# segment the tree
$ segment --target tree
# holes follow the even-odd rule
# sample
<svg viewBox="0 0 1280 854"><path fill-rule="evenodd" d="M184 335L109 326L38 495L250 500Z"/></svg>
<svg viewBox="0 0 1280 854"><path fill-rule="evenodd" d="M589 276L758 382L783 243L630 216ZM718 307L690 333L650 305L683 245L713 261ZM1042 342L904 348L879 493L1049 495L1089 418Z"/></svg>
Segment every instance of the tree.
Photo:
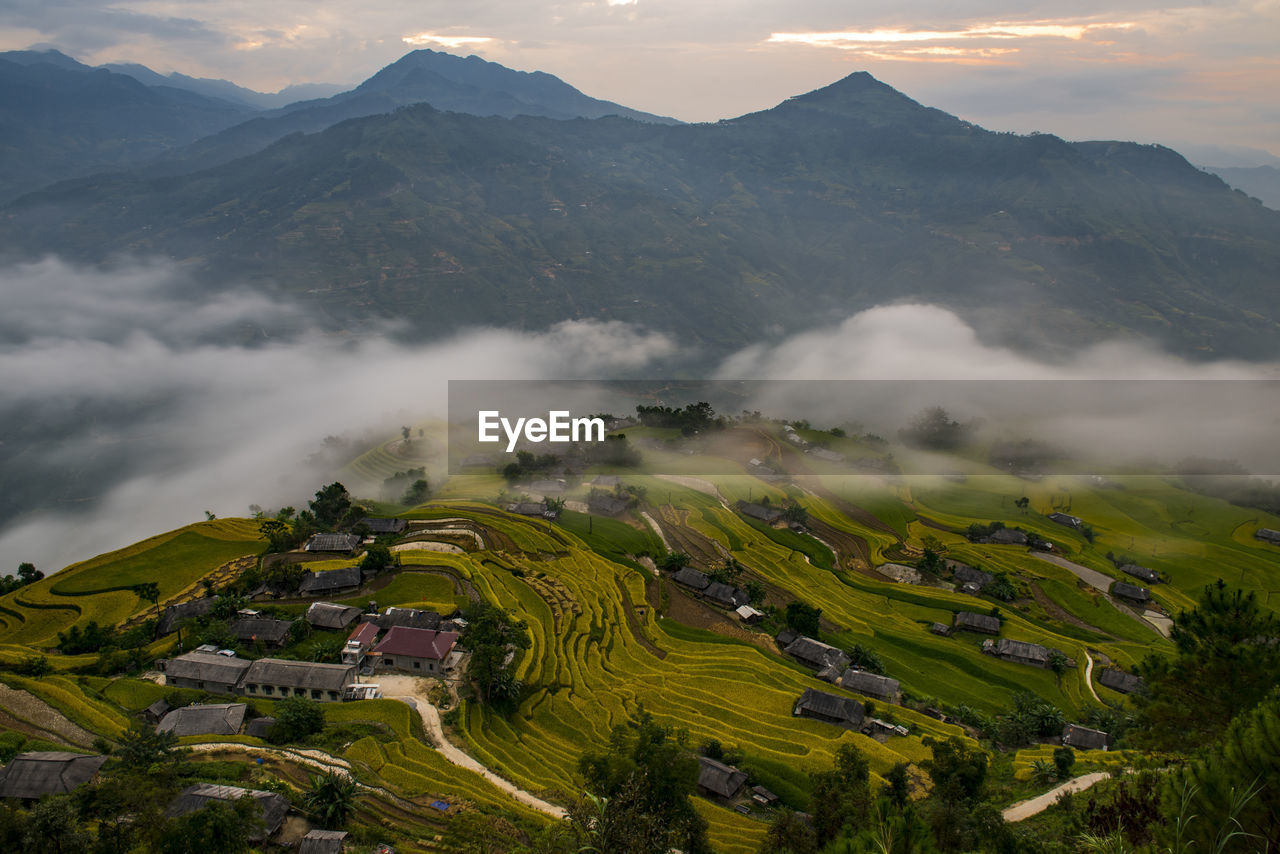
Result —
<svg viewBox="0 0 1280 854"><path fill-rule="evenodd" d="M311 661L321 663L339 663L345 644L344 638L339 635L321 637L313 643L311 649Z"/></svg>
<svg viewBox="0 0 1280 854"><path fill-rule="evenodd" d="M525 623L511 619L503 609L485 602L476 602L464 609L463 616L467 623L459 639L460 644L472 653L467 675L477 689L479 702L496 705L507 705L518 699L523 687L511 672L507 662L508 653L531 646Z"/></svg>
<svg viewBox="0 0 1280 854"><path fill-rule="evenodd" d="M856 643L846 651L850 658L850 665L872 673L884 675L885 667L880 656L870 647Z"/></svg>
<svg viewBox="0 0 1280 854"><path fill-rule="evenodd" d="M645 854L677 848L689 854L710 854L706 822L695 809L691 800L698 776L698 762L687 746L685 734L658 723L642 708L632 720L613 729L608 750L583 754L578 766L591 793L608 801L605 814L608 837L600 840L599 850L624 854Z"/></svg>
<svg viewBox="0 0 1280 854"><path fill-rule="evenodd" d="M869 783L870 777L870 764L860 750L850 744L844 744L837 751L834 768L830 771L811 774L813 822L815 834L819 845L825 845L843 834L855 834L867 824L872 801Z"/></svg>
<svg viewBox="0 0 1280 854"><path fill-rule="evenodd" d="M932 749L932 758L924 762L923 766L934 782L934 797L944 801L966 803L976 801L982 792L988 768L986 755L978 748L970 749L958 738L953 736L944 741L930 737L924 738L924 745Z"/></svg>
<svg viewBox="0 0 1280 854"><path fill-rule="evenodd" d="M1065 780L1069 778L1071 770L1075 762L1075 752L1071 747L1065 746L1054 749L1053 755L1053 761L1059 779Z"/></svg>
<svg viewBox="0 0 1280 854"><path fill-rule="evenodd" d="M221 854L242 854L250 849L250 837L254 831L262 827L261 811L253 797L246 795L233 802L211 801L204 807L175 819L160 837L159 854L204 854L215 851Z"/></svg>
<svg viewBox="0 0 1280 854"><path fill-rule="evenodd" d="M808 512L806 508L793 499L789 499L782 508L782 519L789 523L802 525L807 523L808 519Z"/></svg>
<svg viewBox="0 0 1280 854"><path fill-rule="evenodd" d="M272 725L268 733L268 740L277 744L301 741L322 730L324 725L324 712L320 704L306 698L294 696L286 699L277 704L275 712L276 723Z"/></svg>
<svg viewBox="0 0 1280 854"><path fill-rule="evenodd" d="M334 482L317 491L313 500L308 503L317 524L329 530L337 527L353 514L354 506L350 495L341 482Z"/></svg>
<svg viewBox="0 0 1280 854"><path fill-rule="evenodd" d="M33 563L27 562L21 562L16 575L23 586L44 578L44 574L36 569Z"/></svg>
<svg viewBox="0 0 1280 854"><path fill-rule="evenodd" d="M178 742L177 736L171 731L158 731L146 724L135 721L122 735L115 753L123 766L131 768L145 768L177 759L183 754L175 749Z"/></svg>
<svg viewBox="0 0 1280 854"><path fill-rule="evenodd" d="M415 506L424 503L427 499L430 493L428 480L425 478L419 478L412 483L405 491L401 499L400 503L407 506Z"/></svg>
<svg viewBox="0 0 1280 854"><path fill-rule="evenodd" d="M1062 677L1070 668L1070 661L1066 655L1059 650L1054 649L1049 653L1048 665L1049 669L1054 673L1059 689L1061 686Z"/></svg>
<svg viewBox="0 0 1280 854"><path fill-rule="evenodd" d="M77 854L89 851L92 840L91 836L79 827L79 815L75 805L69 797L48 797L43 799L32 808L27 820L24 849L28 851L51 851L57 854Z"/></svg>
<svg viewBox="0 0 1280 854"><path fill-rule="evenodd" d="M360 565L361 570L370 570L376 572L380 572L394 565L393 556L388 547L379 543L375 543L367 547Z"/></svg>
<svg viewBox="0 0 1280 854"><path fill-rule="evenodd" d="M1188 752L1217 739L1235 715L1255 708L1280 681L1280 622L1272 612L1261 609L1254 593L1230 588L1222 581L1205 587L1195 609L1177 614L1171 634L1176 652L1171 658L1149 655L1139 668L1147 690L1135 695L1138 731L1130 736L1133 740L1158 749Z"/></svg>
<svg viewBox="0 0 1280 854"><path fill-rule="evenodd" d="M276 518L270 518L259 521L259 531L262 537L268 541L270 552L280 552L287 551L295 546L298 542L294 537L294 531L292 526L284 520Z"/></svg>
<svg viewBox="0 0 1280 854"><path fill-rule="evenodd" d="M760 854L817 854L818 844L815 834L809 823L801 819L793 810L784 807L778 812L770 826L760 850Z"/></svg>
<svg viewBox="0 0 1280 854"><path fill-rule="evenodd" d="M962 425L952 419L944 408L937 406L925 409L915 416L909 426L899 431L899 436L906 444L934 450L954 450L964 441L965 431Z"/></svg>
<svg viewBox="0 0 1280 854"><path fill-rule="evenodd" d="M754 580L748 580L743 586L743 590L747 594L749 602L752 606L760 605L765 599L767 592L765 587L761 582Z"/></svg>
<svg viewBox="0 0 1280 854"><path fill-rule="evenodd" d="M795 600L786 606L785 621L788 627L804 635L816 637L820 631L820 621L821 609Z"/></svg>
<svg viewBox="0 0 1280 854"><path fill-rule="evenodd" d="M311 785L303 800L306 809L320 826L325 829L334 830L342 828L355 808L356 783L350 776L331 771L322 776L316 775L311 776Z"/></svg>
<svg viewBox="0 0 1280 854"><path fill-rule="evenodd" d="M656 564L662 571L674 572L689 564L690 557L685 552L670 552L657 559Z"/></svg>
<svg viewBox="0 0 1280 854"><path fill-rule="evenodd" d="M911 788L907 763L901 762L895 764L885 776L885 785L882 792L894 807L900 810L906 806L910 797Z"/></svg>
<svg viewBox="0 0 1280 854"><path fill-rule="evenodd" d="M154 582L145 582L133 586L131 590L142 600L150 603L157 608L156 616L159 617L158 600L160 597L160 589L158 583Z"/></svg>
<svg viewBox="0 0 1280 854"><path fill-rule="evenodd" d="M712 570L708 575L711 581L736 586L744 570L743 566L733 557L729 556L722 565Z"/></svg>

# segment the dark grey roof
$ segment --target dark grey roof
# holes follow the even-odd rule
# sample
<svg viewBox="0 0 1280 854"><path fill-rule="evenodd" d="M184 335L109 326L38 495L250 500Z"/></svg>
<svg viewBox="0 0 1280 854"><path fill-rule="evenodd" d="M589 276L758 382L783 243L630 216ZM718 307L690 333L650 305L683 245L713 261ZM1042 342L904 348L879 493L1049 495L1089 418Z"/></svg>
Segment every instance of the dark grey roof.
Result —
<svg viewBox="0 0 1280 854"><path fill-rule="evenodd" d="M176 630L180 622L190 618L207 615L212 609L216 597L207 597L166 607L160 620L157 630L160 635L168 634Z"/></svg>
<svg viewBox="0 0 1280 854"><path fill-rule="evenodd" d="M775 636L775 640L780 647L784 648L800 637L799 633L790 629L784 629Z"/></svg>
<svg viewBox="0 0 1280 854"><path fill-rule="evenodd" d="M972 612L963 611L956 614L953 623L953 628L995 634L999 633L1001 624L999 618L986 614L980 614Z"/></svg>
<svg viewBox="0 0 1280 854"><path fill-rule="evenodd" d="M270 729L276 722L276 718L269 716L265 716L251 719L246 726L246 735L265 739Z"/></svg>
<svg viewBox="0 0 1280 854"><path fill-rule="evenodd" d="M946 636L951 633L951 627L941 623L935 622L930 625L930 631L935 634Z"/></svg>
<svg viewBox="0 0 1280 854"><path fill-rule="evenodd" d="M1273 543L1280 544L1280 531L1272 529L1262 528L1255 533L1255 538Z"/></svg>
<svg viewBox="0 0 1280 854"><path fill-rule="evenodd" d="M328 691L341 691L347 684L355 683L355 667L351 665L314 663L265 658L253 662L242 680L246 684L262 684Z"/></svg>
<svg viewBox="0 0 1280 854"><path fill-rule="evenodd" d="M157 721L170 711L171 707L167 700L160 698L146 708L145 714L152 719Z"/></svg>
<svg viewBox="0 0 1280 854"><path fill-rule="evenodd" d="M885 676L864 671L848 669L842 674L840 684L847 689L862 694L882 698L892 698L898 694L900 687L899 681Z"/></svg>
<svg viewBox="0 0 1280 854"><path fill-rule="evenodd" d="M600 515L615 516L625 511L629 505L629 499L606 494L596 494L589 497L588 506L590 512Z"/></svg>
<svg viewBox="0 0 1280 854"><path fill-rule="evenodd" d="M1062 525L1069 527L1077 528L1082 525L1082 520L1078 517L1059 512L1055 512L1047 515L1048 519Z"/></svg>
<svg viewBox="0 0 1280 854"><path fill-rule="evenodd" d="M1108 733L1083 727L1075 724L1068 724L1064 729L1062 740L1064 745L1086 750L1105 749L1109 747L1111 738Z"/></svg>
<svg viewBox="0 0 1280 854"><path fill-rule="evenodd" d="M751 791L755 795L770 803L777 801L780 797L765 787L758 785L752 787Z"/></svg>
<svg viewBox="0 0 1280 854"><path fill-rule="evenodd" d="M1028 543L1028 536L1023 532L1018 530L1007 528L1002 528L993 532L986 538L989 542L999 544L1011 544L1024 545Z"/></svg>
<svg viewBox="0 0 1280 854"><path fill-rule="evenodd" d="M250 840L259 841L273 835L279 828L289 808L289 802L282 796L275 793L207 783L199 783L185 789L174 798L166 812L171 817L178 817L201 809L213 801L233 802L246 795L253 797L261 812L263 823L262 829L251 835Z"/></svg>
<svg viewBox="0 0 1280 854"><path fill-rule="evenodd" d="M223 683L235 685L250 665L249 660L205 652L191 652L170 660L165 664L164 671L167 678L179 678L198 681Z"/></svg>
<svg viewBox="0 0 1280 854"><path fill-rule="evenodd" d="M1158 583L1160 580L1160 574L1155 570L1135 564L1125 564L1119 568L1125 574L1141 579L1150 583Z"/></svg>
<svg viewBox="0 0 1280 854"><path fill-rule="evenodd" d="M407 521L403 519L391 518L366 517L359 523L366 526L370 532L376 535L389 534L398 534L404 531L407 526Z"/></svg>
<svg viewBox="0 0 1280 854"><path fill-rule="evenodd" d="M396 626L433 630L440 630L443 617L438 613L433 611L395 607L388 607L383 614L378 616L375 621L379 628L386 630Z"/></svg>
<svg viewBox="0 0 1280 854"><path fill-rule="evenodd" d="M1049 662L1050 652L1046 647L1033 643L1002 638L996 645L996 655L1007 658L1011 657L1031 661L1043 665Z"/></svg>
<svg viewBox="0 0 1280 854"><path fill-rule="evenodd" d="M306 834L301 841L298 850L299 854L340 854L345 841L348 835L346 831L337 831L314 829Z"/></svg>
<svg viewBox="0 0 1280 854"><path fill-rule="evenodd" d="M1126 582L1117 581L1112 586L1111 591L1113 595L1139 602L1145 602L1149 600L1150 596L1147 590L1138 586L1130 584Z"/></svg>
<svg viewBox="0 0 1280 854"><path fill-rule="evenodd" d="M708 757L700 756L698 786L724 798L729 799L733 798L747 781L748 775L735 767L729 766Z"/></svg>
<svg viewBox="0 0 1280 854"><path fill-rule="evenodd" d="M509 504L506 509L510 512L520 515L542 517L548 515L548 511L546 505L542 502L520 502Z"/></svg>
<svg viewBox="0 0 1280 854"><path fill-rule="evenodd" d="M45 795L66 793L92 780L106 760L105 756L52 751L48 752L30 752L19 754L0 770L0 798L37 799Z"/></svg>
<svg viewBox="0 0 1280 854"><path fill-rule="evenodd" d="M707 586L703 593L705 597L725 606L735 608L749 601L748 595L742 590L720 582L713 582Z"/></svg>
<svg viewBox="0 0 1280 854"><path fill-rule="evenodd" d="M960 563L953 563L953 569L954 579L963 584L972 583L977 585L981 588L993 582L994 574Z"/></svg>
<svg viewBox="0 0 1280 854"><path fill-rule="evenodd" d="M260 641L271 644L281 643L287 637L289 632L290 622L268 618L239 618L231 626L231 631L239 640L245 642Z"/></svg>
<svg viewBox="0 0 1280 854"><path fill-rule="evenodd" d="M157 727L158 732L172 732L179 737L201 735L233 735L239 733L247 710L247 705L242 703L194 705L176 709L167 713Z"/></svg>
<svg viewBox="0 0 1280 854"><path fill-rule="evenodd" d="M349 553L359 548L363 541L360 536L353 534L318 533L312 536L305 545L305 551L310 552L334 552Z"/></svg>
<svg viewBox="0 0 1280 854"><path fill-rule="evenodd" d="M865 708L855 700L811 689L806 689L797 703L795 711L796 714L840 722L846 722L855 726L861 726L865 716Z"/></svg>
<svg viewBox="0 0 1280 854"><path fill-rule="evenodd" d="M837 648L808 637L802 636L795 640L785 648L785 652L811 667L818 669L833 665L842 668L846 667L850 660L847 654Z"/></svg>
<svg viewBox="0 0 1280 854"><path fill-rule="evenodd" d="M775 508L755 503L751 503L740 501L737 504L738 510L744 515L766 522L772 522L778 519L782 515L781 511Z"/></svg>
<svg viewBox="0 0 1280 854"><path fill-rule="evenodd" d="M316 627L334 629L344 629L356 621L362 612L359 608L324 602L316 602L309 606L305 618L307 622Z"/></svg>
<svg viewBox="0 0 1280 854"><path fill-rule="evenodd" d="M1105 668L1099 675L1100 684L1122 693L1134 693L1142 690L1144 686L1142 679L1135 675L1116 668Z"/></svg>
<svg viewBox="0 0 1280 854"><path fill-rule="evenodd" d="M682 568L672 575L672 580L677 583L687 587L701 591L707 589L711 583L708 577L703 573L688 566Z"/></svg>
<svg viewBox="0 0 1280 854"><path fill-rule="evenodd" d="M308 571L303 577L299 586L299 592L305 595L318 594L333 591L357 588L362 582L362 570L358 567L353 566L336 569L314 572Z"/></svg>

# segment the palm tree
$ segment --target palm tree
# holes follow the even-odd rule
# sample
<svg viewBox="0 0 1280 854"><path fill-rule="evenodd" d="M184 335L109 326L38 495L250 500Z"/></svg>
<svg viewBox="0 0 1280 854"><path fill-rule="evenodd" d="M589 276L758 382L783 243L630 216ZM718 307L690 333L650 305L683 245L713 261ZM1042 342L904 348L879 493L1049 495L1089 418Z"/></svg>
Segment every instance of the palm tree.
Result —
<svg viewBox="0 0 1280 854"><path fill-rule="evenodd" d="M356 783L351 777L331 770L322 776L316 775L311 777L311 788L304 796L304 806L324 829L336 830L344 826L348 818L355 808Z"/></svg>

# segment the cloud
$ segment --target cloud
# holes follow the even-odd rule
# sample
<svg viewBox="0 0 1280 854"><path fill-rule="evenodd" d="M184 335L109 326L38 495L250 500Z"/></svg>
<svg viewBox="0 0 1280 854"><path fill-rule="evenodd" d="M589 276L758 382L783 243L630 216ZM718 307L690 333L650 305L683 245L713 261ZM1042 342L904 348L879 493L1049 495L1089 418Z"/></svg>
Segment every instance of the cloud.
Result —
<svg viewBox="0 0 1280 854"><path fill-rule="evenodd" d="M498 41L492 37L482 36L454 36L437 34L429 32L420 32L415 34L402 37L401 41L409 45L419 46L434 44L451 49L455 49L472 45L481 45Z"/></svg>
<svg viewBox="0 0 1280 854"><path fill-rule="evenodd" d="M0 332L0 470L4 471L0 513L0 554L12 563L31 559L46 571L200 519L206 509L221 515L244 515L248 504L297 504L347 460L340 457L312 460L330 436L358 439L394 433L400 425L444 414L448 379L533 379L625 375L678 352L673 339L619 322L571 321L533 332L474 328L428 346L406 346L376 335L350 341L300 327L281 335L299 316L294 308L245 291L206 297L173 266L161 263L119 264L110 269L84 269L51 259L0 270L8 294Z"/></svg>

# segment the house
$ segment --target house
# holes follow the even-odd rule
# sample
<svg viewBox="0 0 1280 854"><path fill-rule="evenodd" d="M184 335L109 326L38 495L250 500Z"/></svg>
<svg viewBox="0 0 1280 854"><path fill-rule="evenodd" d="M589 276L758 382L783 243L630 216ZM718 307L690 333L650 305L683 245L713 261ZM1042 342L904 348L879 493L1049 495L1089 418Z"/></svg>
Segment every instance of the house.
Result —
<svg viewBox="0 0 1280 854"><path fill-rule="evenodd" d="M589 497L587 504L589 512L597 515L616 516L627 510L631 500L627 497L621 497L607 493L593 492Z"/></svg>
<svg viewBox="0 0 1280 854"><path fill-rule="evenodd" d="M342 854L348 834L346 831L312 829L302 839L298 848L298 854Z"/></svg>
<svg viewBox="0 0 1280 854"><path fill-rule="evenodd" d="M894 702L898 696L900 689L900 681L885 676L861 670L847 669L843 673L838 684L850 691L890 702Z"/></svg>
<svg viewBox="0 0 1280 854"><path fill-rule="evenodd" d="M551 510L542 502L518 502L507 505L506 511L520 515L550 519L555 520L559 515L559 510Z"/></svg>
<svg viewBox="0 0 1280 854"><path fill-rule="evenodd" d="M1069 724L1064 728L1062 739L1064 745L1083 750L1108 750L1111 743L1111 737L1108 733L1083 727L1075 724Z"/></svg>
<svg viewBox="0 0 1280 854"><path fill-rule="evenodd" d="M240 694L250 697L261 696L271 698L297 696L325 702L336 702L341 700L344 687L357 681L355 666L340 664L326 664L265 658L253 662L242 678Z"/></svg>
<svg viewBox="0 0 1280 854"><path fill-rule="evenodd" d="M149 723L153 725L158 724L163 717L171 710L171 706L163 697L155 701L142 712L143 718Z"/></svg>
<svg viewBox="0 0 1280 854"><path fill-rule="evenodd" d="M699 774L697 785L700 793L730 800L736 796L748 779L748 775L735 767L727 765L705 756L699 756Z"/></svg>
<svg viewBox="0 0 1280 854"><path fill-rule="evenodd" d="M735 608L748 602L750 597L744 590L719 582L711 582L702 593L704 597L726 608Z"/></svg>
<svg viewBox="0 0 1280 854"><path fill-rule="evenodd" d="M248 705L241 703L231 704L205 704L182 707L169 712L157 727L157 732L171 732L180 737L202 735L235 735L239 733L244 721Z"/></svg>
<svg viewBox="0 0 1280 854"><path fill-rule="evenodd" d="M848 666L850 662L849 656L837 648L808 637L800 636L785 648L785 652L795 658L803 664L817 670L833 665L842 669Z"/></svg>
<svg viewBox="0 0 1280 854"><path fill-rule="evenodd" d="M1002 638L993 645L992 652L998 657L1007 661L1044 668L1048 666L1051 652L1047 647L1032 643Z"/></svg>
<svg viewBox="0 0 1280 854"><path fill-rule="evenodd" d="M989 534L984 540L986 543L999 544L1027 545L1029 541L1028 536L1023 532L1015 529L1005 528L1000 528Z"/></svg>
<svg viewBox="0 0 1280 854"><path fill-rule="evenodd" d="M841 725L851 726L856 729L861 727L865 718L865 710L861 703L855 700L811 689L806 689L797 703L794 712L795 716L803 716Z"/></svg>
<svg viewBox="0 0 1280 854"><path fill-rule="evenodd" d="M1080 529L1083 524L1083 520L1078 517L1059 512L1055 512L1046 515L1049 520L1061 525L1075 529Z"/></svg>
<svg viewBox="0 0 1280 854"><path fill-rule="evenodd" d="M961 611L957 613L953 621L953 630L965 630L990 634L998 634L1001 626L1000 619L992 615Z"/></svg>
<svg viewBox="0 0 1280 854"><path fill-rule="evenodd" d="M245 734L250 736L266 740L271 728L276 722L276 718L269 716L264 716L250 720L246 727Z"/></svg>
<svg viewBox="0 0 1280 854"><path fill-rule="evenodd" d="M1106 668L1101 671L1098 681L1102 685L1118 692L1127 694L1140 692L1144 687L1143 680L1138 676L1116 668Z"/></svg>
<svg viewBox="0 0 1280 854"><path fill-rule="evenodd" d="M198 783L187 788L178 794L170 804L166 814L170 817L177 817L198 811L214 801L232 803L246 796L252 797L258 807L263 825L250 834L249 841L261 841L275 834L280 827L289 809L289 802L282 796L275 793L207 783Z"/></svg>
<svg viewBox="0 0 1280 854"><path fill-rule="evenodd" d="M330 595L358 590L363 581L363 574L359 567L354 566L318 572L306 571L299 585L299 593L304 596Z"/></svg>
<svg viewBox="0 0 1280 854"><path fill-rule="evenodd" d="M359 667L363 662L367 654L373 647L379 632L379 626L374 621L365 621L356 626L349 635L341 655L341 663Z"/></svg>
<svg viewBox="0 0 1280 854"><path fill-rule="evenodd" d="M324 602L316 602L309 606L305 616L306 622L316 628L344 630L359 618L362 612L359 608Z"/></svg>
<svg viewBox="0 0 1280 854"><path fill-rule="evenodd" d="M974 594L980 593L983 588L995 581L994 574L957 562L949 561L948 565L952 568L954 580L963 592Z"/></svg>
<svg viewBox="0 0 1280 854"><path fill-rule="evenodd" d="M1255 533L1255 537L1260 540L1271 543L1276 545L1280 545L1280 531L1265 528L1261 528Z"/></svg>
<svg viewBox="0 0 1280 854"><path fill-rule="evenodd" d="M775 804L779 801L779 796L762 786L752 786L751 795L753 801L762 806L771 806Z"/></svg>
<svg viewBox="0 0 1280 854"><path fill-rule="evenodd" d="M531 491L544 495L554 495L562 493L566 487L566 481L558 479L543 479L532 482L529 487Z"/></svg>
<svg viewBox="0 0 1280 854"><path fill-rule="evenodd" d="M231 624L231 632L242 643L261 643L268 647L277 648L283 646L289 635L291 623L287 621L257 617L242 617Z"/></svg>
<svg viewBox="0 0 1280 854"><path fill-rule="evenodd" d="M1135 577L1152 584L1161 582L1161 577L1159 572L1149 568L1134 564L1125 564L1120 567L1120 571L1130 576Z"/></svg>
<svg viewBox="0 0 1280 854"><path fill-rule="evenodd" d="M362 544L363 540L359 535L353 534L329 533L319 533L313 535L304 546L305 552L319 552L353 554Z"/></svg>
<svg viewBox="0 0 1280 854"><path fill-rule="evenodd" d="M245 659L197 650L164 662L162 669L165 675L165 685L201 690L219 694L235 694L243 676L252 663Z"/></svg>
<svg viewBox="0 0 1280 854"><path fill-rule="evenodd" d="M753 624L758 622L764 617L764 613L756 609L747 603L736 608L735 612L743 624Z"/></svg>
<svg viewBox="0 0 1280 854"><path fill-rule="evenodd" d="M385 535L397 535L403 533L407 527L407 520L395 518L386 518L364 517L357 526L364 525L374 536Z"/></svg>
<svg viewBox="0 0 1280 854"><path fill-rule="evenodd" d="M863 728L863 732L883 743L891 736L906 736L910 734L907 727L877 718L872 718Z"/></svg>
<svg viewBox="0 0 1280 854"><path fill-rule="evenodd" d="M930 625L929 631L934 634L945 637L951 635L951 627L941 623L935 622Z"/></svg>
<svg viewBox="0 0 1280 854"><path fill-rule="evenodd" d="M442 632L397 626L392 628L373 650L378 657L374 665L381 669L395 669L411 673L428 674L442 674L451 653L456 645L459 635L453 632Z"/></svg>
<svg viewBox="0 0 1280 854"><path fill-rule="evenodd" d="M801 636L798 632L790 629L784 629L775 636L775 641L780 649L784 649Z"/></svg>
<svg viewBox="0 0 1280 854"><path fill-rule="evenodd" d="M818 671L816 675L820 680L833 684L837 684L843 672L844 668L837 664L829 664Z"/></svg>
<svg viewBox="0 0 1280 854"><path fill-rule="evenodd" d="M672 575L672 580L676 583L694 590L701 591L705 590L712 584L707 575L690 567L683 567Z"/></svg>
<svg viewBox="0 0 1280 854"><path fill-rule="evenodd" d="M616 475L608 475L600 474L591 483L592 486L608 489L612 489L620 485L620 477Z"/></svg>
<svg viewBox="0 0 1280 854"><path fill-rule="evenodd" d="M25 800L37 800L49 794L64 794L96 779L100 768L107 761L107 756L83 754L68 752L42 751L19 754L0 770L0 798L15 798Z"/></svg>
<svg viewBox="0 0 1280 854"><path fill-rule="evenodd" d="M782 511L772 507L755 503L744 502L740 500L736 505L739 512L746 516L771 524L782 516Z"/></svg>
<svg viewBox="0 0 1280 854"><path fill-rule="evenodd" d="M837 463L845 461L845 457L840 453L823 448L811 448L804 453L827 462Z"/></svg>
<svg viewBox="0 0 1280 854"><path fill-rule="evenodd" d="M207 615L211 612L216 599L215 597L207 597L166 607L157 627L157 633L162 636L176 631L179 625L185 620Z"/></svg>
<svg viewBox="0 0 1280 854"><path fill-rule="evenodd" d="M1136 606L1145 606L1150 600L1149 590L1124 582L1117 581L1112 586L1111 591L1112 595Z"/></svg>
<svg viewBox="0 0 1280 854"><path fill-rule="evenodd" d="M438 612L426 610L397 607L387 607L382 614L374 619L379 629L388 630L397 626L419 629L438 630L442 628L442 617Z"/></svg>

